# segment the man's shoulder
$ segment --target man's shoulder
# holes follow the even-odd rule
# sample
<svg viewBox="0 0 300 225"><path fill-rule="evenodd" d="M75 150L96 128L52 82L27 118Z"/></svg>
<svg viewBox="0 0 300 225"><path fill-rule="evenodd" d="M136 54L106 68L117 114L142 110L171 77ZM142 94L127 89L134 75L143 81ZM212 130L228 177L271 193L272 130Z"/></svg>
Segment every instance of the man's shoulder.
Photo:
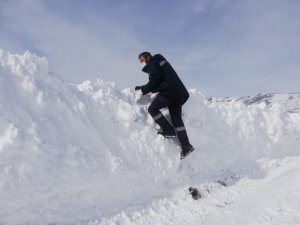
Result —
<svg viewBox="0 0 300 225"><path fill-rule="evenodd" d="M165 56L164 58L161 54L157 54L153 56L153 60L157 65L161 67L164 66L167 61L165 58Z"/></svg>
<svg viewBox="0 0 300 225"><path fill-rule="evenodd" d="M155 54L153 57L154 60L159 60L157 61L166 60L165 57L160 54Z"/></svg>

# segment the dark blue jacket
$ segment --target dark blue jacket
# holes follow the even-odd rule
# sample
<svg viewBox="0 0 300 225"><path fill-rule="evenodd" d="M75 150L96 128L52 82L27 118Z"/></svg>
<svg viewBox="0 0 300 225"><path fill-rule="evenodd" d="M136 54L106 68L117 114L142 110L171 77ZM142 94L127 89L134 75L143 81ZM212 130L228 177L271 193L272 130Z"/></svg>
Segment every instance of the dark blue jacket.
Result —
<svg viewBox="0 0 300 225"><path fill-rule="evenodd" d="M158 93L162 95L173 97L179 97L183 96L188 97L189 93L175 71L166 59L162 55L158 54L154 55L143 69L142 71L149 74L149 81L146 85L142 86L142 91L144 95L150 92L154 93Z"/></svg>

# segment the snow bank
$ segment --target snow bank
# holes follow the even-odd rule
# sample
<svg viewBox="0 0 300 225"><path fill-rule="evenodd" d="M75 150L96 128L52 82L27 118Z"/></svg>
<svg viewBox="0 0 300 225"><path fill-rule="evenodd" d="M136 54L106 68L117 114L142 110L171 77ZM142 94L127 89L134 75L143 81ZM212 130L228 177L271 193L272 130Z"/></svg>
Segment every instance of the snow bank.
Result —
<svg viewBox="0 0 300 225"><path fill-rule="evenodd" d="M226 104L207 102L204 96L196 90L190 90L191 97L184 107L184 118L191 142L197 149L186 165L179 160L179 149L175 141L157 136L152 118L147 114L147 107L152 96L144 96L129 89L121 91L113 83L100 80L94 82L86 81L78 85L66 83L50 71L46 60L28 52L23 55L13 55L0 49L0 214L0 224L72 224L112 215L132 206L142 206L151 200L172 195L176 190L184 188L189 185L197 185L207 182L214 182L220 179L233 181L242 177L260 178L265 175L257 160L263 157L277 158L299 154L300 114L287 112L283 107L275 103L271 108L262 103L251 107L236 101Z"/></svg>

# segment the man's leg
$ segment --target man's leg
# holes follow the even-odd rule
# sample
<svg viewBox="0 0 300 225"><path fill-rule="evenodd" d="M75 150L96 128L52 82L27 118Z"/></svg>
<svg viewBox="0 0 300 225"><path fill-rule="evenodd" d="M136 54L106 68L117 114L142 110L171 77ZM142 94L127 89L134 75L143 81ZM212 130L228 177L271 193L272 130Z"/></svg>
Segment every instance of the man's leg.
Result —
<svg viewBox="0 0 300 225"><path fill-rule="evenodd" d="M160 109L167 107L169 103L169 100L166 98L162 98L161 96L157 96L152 102L149 107L148 110L148 111L155 121L161 128L163 132L168 134L169 132L170 134L174 133L174 129L166 119L160 111Z"/></svg>
<svg viewBox="0 0 300 225"><path fill-rule="evenodd" d="M186 100L183 98L179 98L170 104L168 108L170 113L171 119L181 145L182 146L191 146L190 142L189 141L182 117L182 105Z"/></svg>

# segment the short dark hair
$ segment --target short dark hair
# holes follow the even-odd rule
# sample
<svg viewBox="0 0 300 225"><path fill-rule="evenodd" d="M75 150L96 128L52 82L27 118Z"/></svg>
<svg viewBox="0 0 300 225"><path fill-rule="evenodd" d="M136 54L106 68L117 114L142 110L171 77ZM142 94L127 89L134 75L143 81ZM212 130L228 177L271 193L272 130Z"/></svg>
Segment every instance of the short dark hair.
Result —
<svg viewBox="0 0 300 225"><path fill-rule="evenodd" d="M150 52L143 52L141 53L140 53L138 58L140 58L142 55L145 59L146 58L149 56L151 59L152 56Z"/></svg>

